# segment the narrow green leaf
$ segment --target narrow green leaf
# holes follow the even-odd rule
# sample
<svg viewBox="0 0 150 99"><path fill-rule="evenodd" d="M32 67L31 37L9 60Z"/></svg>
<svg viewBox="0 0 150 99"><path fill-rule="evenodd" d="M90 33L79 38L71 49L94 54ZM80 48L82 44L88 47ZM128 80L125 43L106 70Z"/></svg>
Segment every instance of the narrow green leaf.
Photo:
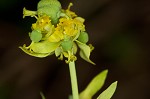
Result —
<svg viewBox="0 0 150 99"><path fill-rule="evenodd" d="M68 99L73 99L72 95L69 95Z"/></svg>
<svg viewBox="0 0 150 99"><path fill-rule="evenodd" d="M91 50L89 46L76 40L77 43L80 49L80 53L79 53L81 58L82 58L88 62L94 65L96 64L90 60L90 56Z"/></svg>
<svg viewBox="0 0 150 99"><path fill-rule="evenodd" d="M116 89L117 85L117 81L116 81L110 85L106 90L101 93L97 99L111 99L111 98L113 95Z"/></svg>
<svg viewBox="0 0 150 99"><path fill-rule="evenodd" d="M93 95L94 95L101 89L105 82L105 80L107 76L108 70L105 70L103 71L93 78L92 80L83 92L81 92L80 97L80 99L92 99Z"/></svg>
<svg viewBox="0 0 150 99"><path fill-rule="evenodd" d="M46 99L43 93L41 91L40 94L42 98L42 99Z"/></svg>

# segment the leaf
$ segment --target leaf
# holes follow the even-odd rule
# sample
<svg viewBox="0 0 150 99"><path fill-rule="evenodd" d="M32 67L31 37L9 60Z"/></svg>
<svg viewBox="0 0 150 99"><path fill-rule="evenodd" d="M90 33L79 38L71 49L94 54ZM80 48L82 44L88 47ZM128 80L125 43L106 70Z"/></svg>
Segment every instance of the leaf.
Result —
<svg viewBox="0 0 150 99"><path fill-rule="evenodd" d="M33 43L30 48L34 51L32 52L39 53L50 53L54 51L55 51L55 50L60 44L60 42L53 42L45 41L41 41L43 42Z"/></svg>
<svg viewBox="0 0 150 99"><path fill-rule="evenodd" d="M73 99L72 95L69 95L68 99Z"/></svg>
<svg viewBox="0 0 150 99"><path fill-rule="evenodd" d="M105 80L107 76L108 70L105 70L103 71L93 78L92 80L86 88L80 95L80 99L92 99L93 95L94 95L101 89L105 82Z"/></svg>
<svg viewBox="0 0 150 99"><path fill-rule="evenodd" d="M42 98L42 99L46 99L43 93L41 91L40 94Z"/></svg>
<svg viewBox="0 0 150 99"><path fill-rule="evenodd" d="M81 58L82 58L88 62L94 65L96 64L89 59L90 58L90 54L91 50L89 46L76 40L77 43L80 49L80 53L79 53Z"/></svg>
<svg viewBox="0 0 150 99"><path fill-rule="evenodd" d="M97 99L111 99L111 98L113 95L116 89L117 85L117 81L115 81L115 82L111 84L108 88L99 95Z"/></svg>

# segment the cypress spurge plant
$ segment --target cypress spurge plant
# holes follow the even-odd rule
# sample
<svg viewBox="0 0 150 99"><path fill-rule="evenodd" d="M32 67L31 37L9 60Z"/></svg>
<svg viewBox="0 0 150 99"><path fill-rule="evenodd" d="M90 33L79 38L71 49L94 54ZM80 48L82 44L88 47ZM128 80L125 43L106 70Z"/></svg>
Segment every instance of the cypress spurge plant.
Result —
<svg viewBox="0 0 150 99"><path fill-rule="evenodd" d="M92 99L93 95L99 90L100 90L103 85L105 81L106 77L108 71L106 70L96 76L90 83L84 91L79 94L78 91L77 77L76 76L75 62L77 59L76 54L78 50L80 50L79 54L84 60L94 65L96 64L90 60L90 54L94 48L91 44L87 44L87 43L89 39L87 31L86 31L84 23L85 19L75 14L76 13L72 11L71 12L70 7L74 4L70 3L67 9L62 9L60 2L57 0L42 0L38 2L37 7L37 11L32 11L28 10L25 8L23 8L23 18L27 17L25 16L30 16L36 18L37 20L36 22L32 24L31 29L30 33L29 31L29 36L31 40L31 44L28 46L24 45L19 47L20 48L26 53L29 55L36 57L42 58L55 54L56 58L57 56L59 60L65 60L65 61L69 66L71 82L72 90L72 99ZM114 92L116 88L117 82L116 82L103 92L97 99L110 99ZM42 98L45 99L44 95L41 93Z"/></svg>

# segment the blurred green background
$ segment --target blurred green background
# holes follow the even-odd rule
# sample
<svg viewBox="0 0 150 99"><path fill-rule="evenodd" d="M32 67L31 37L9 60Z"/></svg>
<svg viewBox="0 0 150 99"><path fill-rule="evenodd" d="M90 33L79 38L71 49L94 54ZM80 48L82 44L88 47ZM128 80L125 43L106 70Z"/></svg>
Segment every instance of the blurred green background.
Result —
<svg viewBox="0 0 150 99"><path fill-rule="evenodd" d="M79 87L80 93L86 86L93 77L104 69L108 69L109 73L103 90L109 86L114 81L118 80L118 87L115 94L112 99L150 99L150 91L149 93L150 85L150 45L149 47L150 41L150 0L93 0L89 1L85 0L60 0L62 7L66 9L70 1L74 3L72 10L76 12L80 16L86 19L85 23L86 29L89 33L90 39L89 43L93 44L95 48L91 55L91 59L98 65L94 66L86 62L79 57L76 63ZM30 41L27 33L31 31L31 24L36 21L34 18L26 17L24 20L22 17L22 11L23 7L32 10L36 10L36 5L39 0L0 0L0 99L41 99L39 92L42 91L48 99L68 99L68 95L71 94L71 89L68 66L62 61L58 61L54 55L46 58L41 59L29 56L17 48L25 43L29 45ZM92 98L95 99L102 90Z"/></svg>

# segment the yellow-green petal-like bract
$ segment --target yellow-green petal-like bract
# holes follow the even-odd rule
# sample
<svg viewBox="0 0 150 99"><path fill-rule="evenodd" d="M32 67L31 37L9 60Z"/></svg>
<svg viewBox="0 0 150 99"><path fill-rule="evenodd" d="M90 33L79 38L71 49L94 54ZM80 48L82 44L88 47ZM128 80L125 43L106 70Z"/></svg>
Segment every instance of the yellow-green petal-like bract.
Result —
<svg viewBox="0 0 150 99"><path fill-rule="evenodd" d="M77 45L78 45L80 49L80 53L79 53L81 58L82 58L88 62L94 65L96 64L90 60L90 56L91 50L89 46L85 44L80 42L77 40L76 39Z"/></svg>
<svg viewBox="0 0 150 99"><path fill-rule="evenodd" d="M37 57L40 58L46 57L52 54L53 53L36 53L29 50L24 46L22 47L20 46L19 48L27 54L31 56Z"/></svg>
<svg viewBox="0 0 150 99"><path fill-rule="evenodd" d="M41 41L43 42L34 43L29 47L34 51L32 52L41 53L50 53L54 51L55 51L55 50L60 44L60 42L53 42L45 41Z"/></svg>

